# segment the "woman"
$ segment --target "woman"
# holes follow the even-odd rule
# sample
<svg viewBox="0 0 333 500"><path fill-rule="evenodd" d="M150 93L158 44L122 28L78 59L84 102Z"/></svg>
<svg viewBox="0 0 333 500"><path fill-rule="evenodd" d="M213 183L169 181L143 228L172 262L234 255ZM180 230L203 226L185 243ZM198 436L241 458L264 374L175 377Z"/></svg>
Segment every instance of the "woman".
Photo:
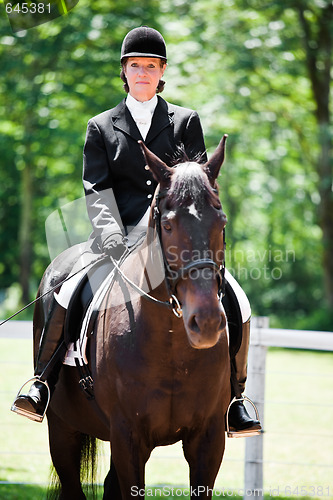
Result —
<svg viewBox="0 0 333 500"><path fill-rule="evenodd" d="M206 155L202 129L198 114L194 111L170 104L157 95L164 87L163 77L167 63L165 41L159 32L149 27L138 27L129 32L123 42L121 52L121 77L128 95L118 106L100 114L89 121L84 149L83 178L88 213L93 227L94 244L99 250L117 259L121 256L126 248L124 236L134 227L147 226L149 209L157 183L145 163L138 141L143 140L150 150L166 163L171 165L179 148L185 152L188 158L206 162ZM46 378L44 370L62 338L62 327L71 291L70 286L63 286L56 299L52 320L46 328L41 345L36 371L37 376L43 375L51 387L55 385L59 369L54 367ZM236 328L243 322L243 341L238 353L232 361L237 380L233 385L233 394L239 396L245 388L250 309L246 296L231 276L229 280L230 297L236 295L241 306L236 309L243 315ZM27 395L21 395L15 401L12 410L22 414L28 408L26 416L40 421L47 405L47 391L43 383L36 381ZM233 430L247 436L261 428L259 422L250 418L242 402L236 402L230 407L229 424ZM118 212L115 216L115 202Z"/></svg>

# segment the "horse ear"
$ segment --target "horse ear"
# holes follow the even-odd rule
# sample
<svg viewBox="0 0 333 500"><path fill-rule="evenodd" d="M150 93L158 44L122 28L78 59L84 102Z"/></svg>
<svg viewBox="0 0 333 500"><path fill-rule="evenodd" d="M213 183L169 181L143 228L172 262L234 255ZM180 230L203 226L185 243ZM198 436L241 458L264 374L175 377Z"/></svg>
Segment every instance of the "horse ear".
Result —
<svg viewBox="0 0 333 500"><path fill-rule="evenodd" d="M169 180L172 174L172 168L171 168L146 147L146 145L140 140L138 142L142 150L146 160L146 162L154 177L156 181L162 185L164 185L169 182Z"/></svg>
<svg viewBox="0 0 333 500"><path fill-rule="evenodd" d="M217 178L225 157L225 145L228 135L225 133L219 144L217 148L211 157L203 167L208 177L211 184L214 185L214 183Z"/></svg>

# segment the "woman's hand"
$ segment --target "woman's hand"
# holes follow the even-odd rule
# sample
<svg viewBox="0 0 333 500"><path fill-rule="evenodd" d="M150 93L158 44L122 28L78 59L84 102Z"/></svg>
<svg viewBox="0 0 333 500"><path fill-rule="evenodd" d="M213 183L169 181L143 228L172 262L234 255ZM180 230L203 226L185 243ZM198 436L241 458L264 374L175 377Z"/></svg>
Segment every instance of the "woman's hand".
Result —
<svg viewBox="0 0 333 500"><path fill-rule="evenodd" d="M123 235L118 233L114 233L116 234L107 235L105 239L102 242L102 251L106 254L117 260L119 260L127 248L124 241Z"/></svg>

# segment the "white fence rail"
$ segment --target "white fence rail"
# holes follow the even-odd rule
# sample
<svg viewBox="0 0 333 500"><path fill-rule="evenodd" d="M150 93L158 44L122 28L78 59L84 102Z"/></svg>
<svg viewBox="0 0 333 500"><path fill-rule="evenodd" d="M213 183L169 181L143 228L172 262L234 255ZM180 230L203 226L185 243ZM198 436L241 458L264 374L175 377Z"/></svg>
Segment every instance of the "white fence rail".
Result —
<svg viewBox="0 0 333 500"><path fill-rule="evenodd" d="M333 351L333 332L306 331L275 329L268 328L269 322L268 318L262 317L252 319L251 338L251 342L249 351L248 370L248 378L246 390L247 395L256 405L259 411L261 422L264 428L265 371L267 346L277 347L307 349L325 351ZM244 488L245 493L244 498L263 498L263 448L264 434L247 439L245 451Z"/></svg>
<svg viewBox="0 0 333 500"><path fill-rule="evenodd" d="M16 339L21 338L26 338L24 339L32 338L32 321L17 321L11 320L1 326L0 331L0 338Z"/></svg>

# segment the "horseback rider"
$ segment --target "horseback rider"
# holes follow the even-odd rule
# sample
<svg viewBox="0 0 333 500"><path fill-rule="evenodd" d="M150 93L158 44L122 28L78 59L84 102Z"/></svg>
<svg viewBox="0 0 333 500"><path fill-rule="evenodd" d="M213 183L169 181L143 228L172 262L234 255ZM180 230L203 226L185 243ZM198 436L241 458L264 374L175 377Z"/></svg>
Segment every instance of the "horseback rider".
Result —
<svg viewBox="0 0 333 500"><path fill-rule="evenodd" d="M200 158L203 163L207 160L202 128L198 114L194 111L170 104L156 94L162 92L165 83L162 79L167 65L166 45L161 34L152 28L143 26L131 30L124 39L121 50L121 78L128 96L113 109L104 112L89 120L84 148L83 163L83 181L86 197L88 214L93 227L93 249L119 259L126 249L126 242L120 223L125 227L147 226L150 207L157 184L146 164L137 141L143 140L150 150L170 166L177 150L181 146L190 159ZM70 297L77 282L77 278L64 283L58 294L54 294L53 304L41 338L35 372L36 380L26 395L19 395L13 403L12 410L36 421L42 421L48 402L48 390L43 381L47 380L51 393L56 383L62 360L49 364L63 337L63 326ZM229 426L237 435L256 435L261 428L259 421L250 417L241 399L247 376L247 357L249 342L251 310L247 297L235 279L226 271L227 288L226 307L231 338L241 330L241 342L236 355L231 354L232 376L232 395L238 398L229 409ZM112 189L121 221L114 216L113 203L108 194Z"/></svg>

